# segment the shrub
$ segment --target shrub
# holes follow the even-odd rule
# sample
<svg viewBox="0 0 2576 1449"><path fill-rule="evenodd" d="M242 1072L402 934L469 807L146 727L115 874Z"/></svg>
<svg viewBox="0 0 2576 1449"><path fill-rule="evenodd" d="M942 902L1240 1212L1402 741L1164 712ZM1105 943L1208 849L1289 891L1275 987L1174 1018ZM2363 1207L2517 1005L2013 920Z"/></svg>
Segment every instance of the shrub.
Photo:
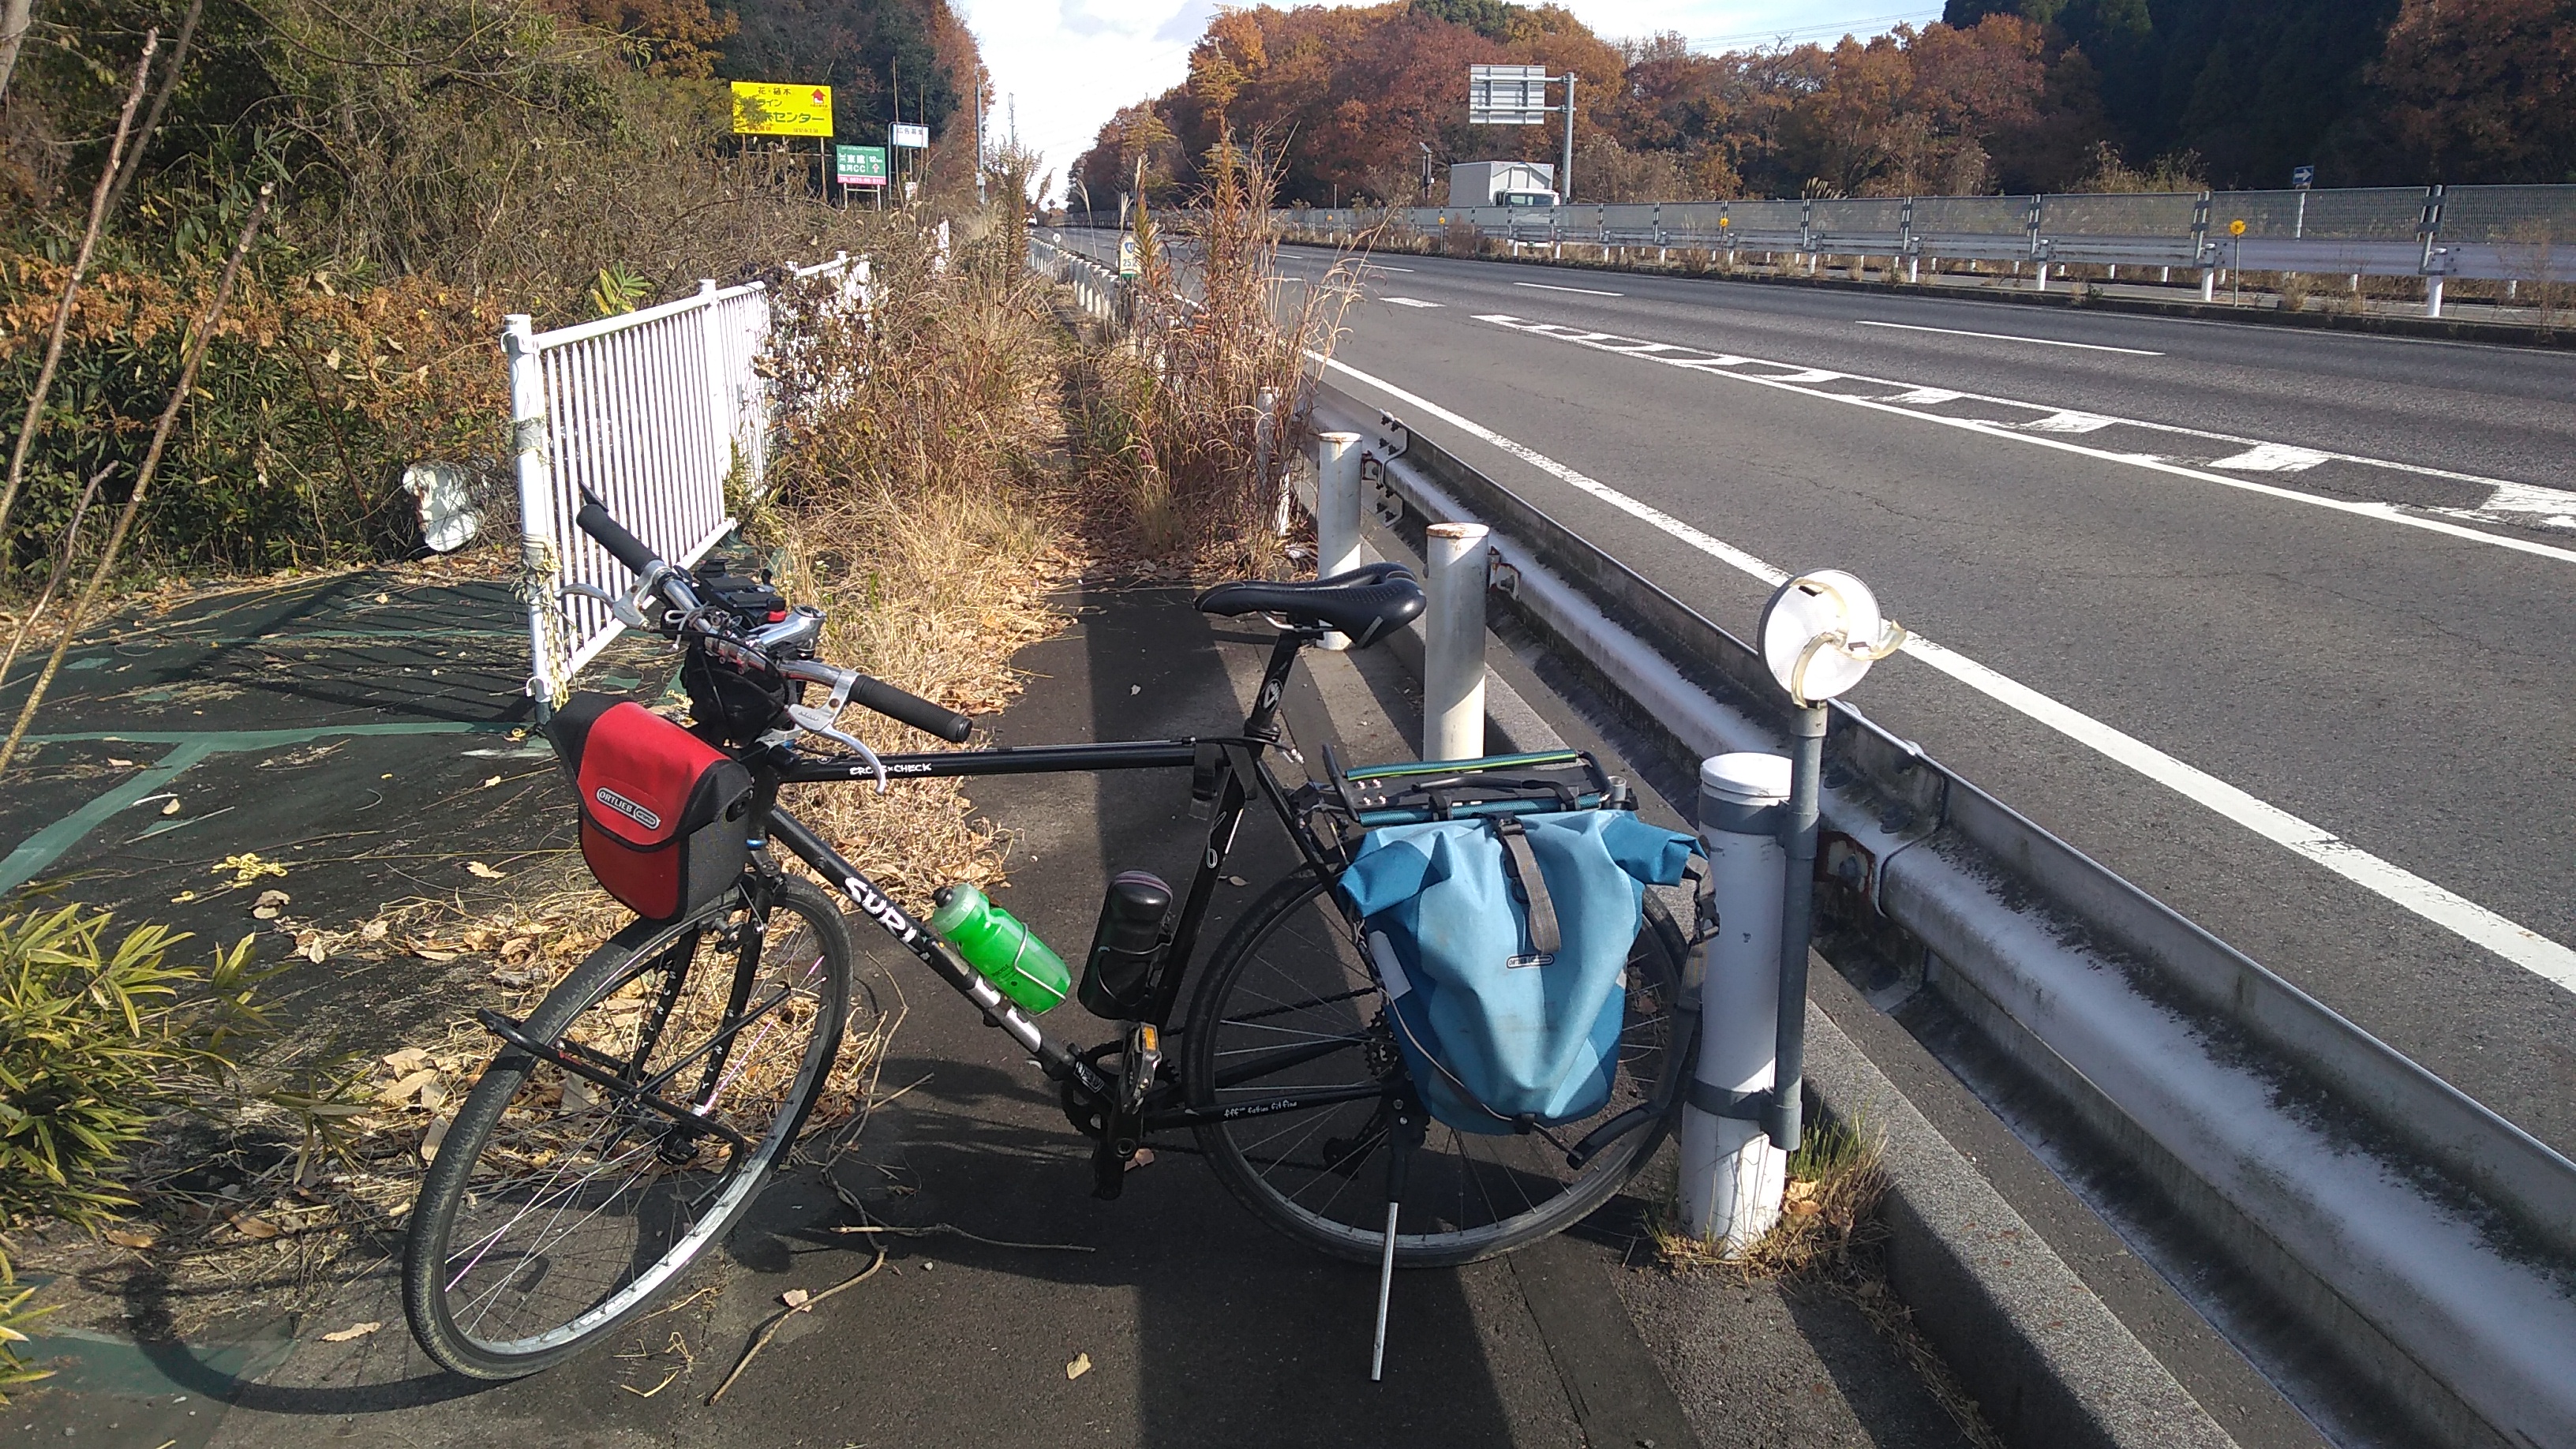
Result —
<svg viewBox="0 0 2576 1449"><path fill-rule="evenodd" d="M31 912L0 918L0 1236L31 1220L56 1220L93 1232L135 1203L115 1181L128 1151L163 1112L235 1086L239 1071L230 1054L243 1040L265 1034L269 1024L253 997L265 973L249 965L251 937L221 951L203 968L170 964L170 952L189 937L151 923L129 928L112 949L106 943L112 915L71 904L49 914Z"/></svg>

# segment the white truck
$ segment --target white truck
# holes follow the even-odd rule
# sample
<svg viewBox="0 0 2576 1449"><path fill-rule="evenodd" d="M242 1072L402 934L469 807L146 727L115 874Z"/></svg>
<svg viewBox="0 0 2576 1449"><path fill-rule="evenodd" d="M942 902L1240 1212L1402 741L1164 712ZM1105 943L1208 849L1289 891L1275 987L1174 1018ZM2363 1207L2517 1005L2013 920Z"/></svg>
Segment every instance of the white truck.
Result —
<svg viewBox="0 0 2576 1449"><path fill-rule="evenodd" d="M1500 205L1505 206L1551 207L1559 203L1559 194L1554 188L1554 167L1548 164L1517 161L1487 161L1454 164L1450 167L1448 204L1455 207Z"/></svg>

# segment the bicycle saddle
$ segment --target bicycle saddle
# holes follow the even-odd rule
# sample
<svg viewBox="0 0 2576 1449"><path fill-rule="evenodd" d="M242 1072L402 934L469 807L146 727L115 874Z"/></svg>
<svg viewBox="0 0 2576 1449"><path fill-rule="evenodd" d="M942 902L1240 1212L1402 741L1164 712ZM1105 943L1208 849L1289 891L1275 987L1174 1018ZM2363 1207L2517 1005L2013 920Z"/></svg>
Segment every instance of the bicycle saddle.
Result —
<svg viewBox="0 0 2576 1449"><path fill-rule="evenodd" d="M1347 635L1354 647L1367 647L1423 613L1426 604L1422 590L1410 571L1400 564L1379 562L1326 579L1287 582L1241 581L1217 585L1200 594L1194 603L1201 612L1231 617L1255 613L1276 613L1297 627L1330 629Z"/></svg>

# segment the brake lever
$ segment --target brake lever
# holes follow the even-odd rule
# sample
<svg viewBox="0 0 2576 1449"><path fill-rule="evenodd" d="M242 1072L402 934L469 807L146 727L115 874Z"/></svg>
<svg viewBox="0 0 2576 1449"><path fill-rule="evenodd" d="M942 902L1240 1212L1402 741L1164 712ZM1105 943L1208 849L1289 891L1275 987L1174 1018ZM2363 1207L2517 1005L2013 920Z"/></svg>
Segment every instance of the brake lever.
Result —
<svg viewBox="0 0 2576 1449"><path fill-rule="evenodd" d="M864 741L835 727L838 707L829 710L816 706L791 703L786 711L800 728L848 747L857 752L873 772L878 793L882 795L889 790L889 775L880 758ZM846 685L835 691L835 706L839 704L847 689Z"/></svg>
<svg viewBox="0 0 2576 1449"><path fill-rule="evenodd" d="M627 628L641 630L650 627L642 610L644 595L640 589L635 597L614 595L594 585L576 583L563 586L559 591L559 596L588 598L605 605L619 622Z"/></svg>

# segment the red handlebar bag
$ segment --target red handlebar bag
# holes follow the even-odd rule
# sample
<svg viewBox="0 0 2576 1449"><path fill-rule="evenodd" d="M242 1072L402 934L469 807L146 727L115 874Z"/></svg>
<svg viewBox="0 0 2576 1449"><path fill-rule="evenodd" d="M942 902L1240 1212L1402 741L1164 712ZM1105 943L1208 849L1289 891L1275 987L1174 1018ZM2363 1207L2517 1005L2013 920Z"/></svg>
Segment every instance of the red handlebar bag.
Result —
<svg viewBox="0 0 2576 1449"><path fill-rule="evenodd" d="M602 888L649 921L676 919L715 902L738 877L747 859L747 835L755 782L742 765L665 718L636 704L595 693L577 693L547 722L547 734L576 781L580 810L580 845L585 861Z"/></svg>

